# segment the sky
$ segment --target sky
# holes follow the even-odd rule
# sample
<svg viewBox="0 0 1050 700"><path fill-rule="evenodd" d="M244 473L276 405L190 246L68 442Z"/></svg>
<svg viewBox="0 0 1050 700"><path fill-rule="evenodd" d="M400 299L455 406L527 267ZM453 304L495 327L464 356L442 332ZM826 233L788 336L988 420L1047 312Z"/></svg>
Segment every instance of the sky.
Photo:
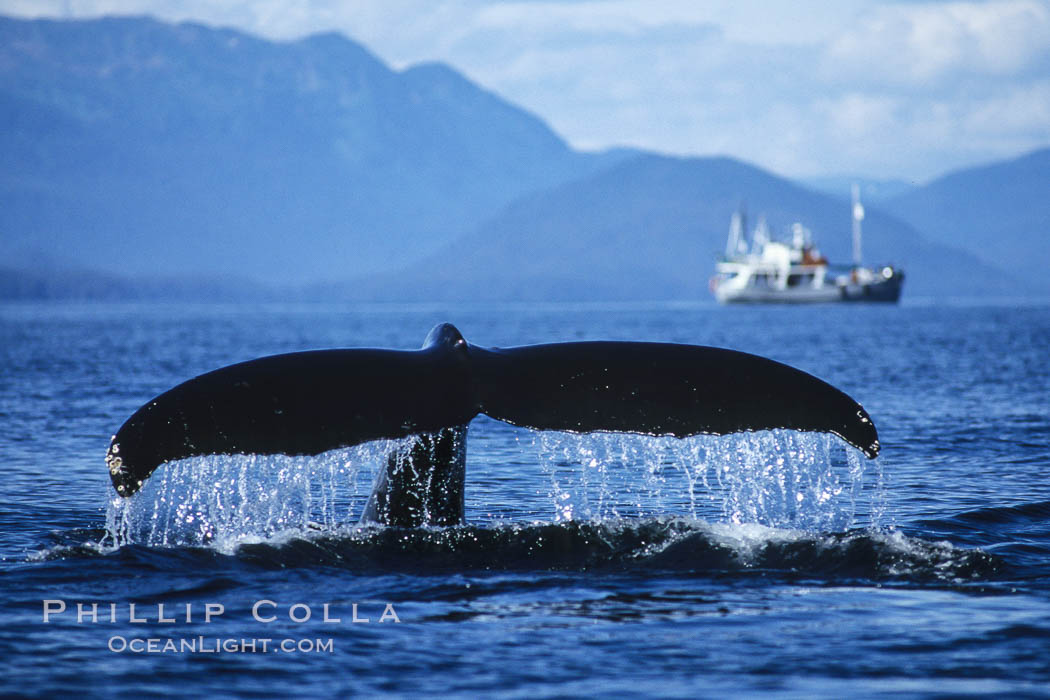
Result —
<svg viewBox="0 0 1050 700"><path fill-rule="evenodd" d="M675 155L730 155L790 177L849 175L922 182L952 169L1012 157L1050 144L1050 0L903 1L887 0L226 0L0 0L0 13L18 16L88 17L106 14L146 14L172 21L191 20L284 40L333 29L359 41L395 69L430 60L448 63L475 82L541 117L575 148L593 150L625 145Z"/></svg>

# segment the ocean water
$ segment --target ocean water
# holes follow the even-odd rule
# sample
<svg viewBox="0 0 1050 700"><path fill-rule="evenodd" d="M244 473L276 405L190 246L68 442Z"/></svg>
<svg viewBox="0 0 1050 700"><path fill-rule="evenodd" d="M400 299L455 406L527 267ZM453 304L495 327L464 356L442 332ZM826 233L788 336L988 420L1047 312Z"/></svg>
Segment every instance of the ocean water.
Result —
<svg viewBox="0 0 1050 700"><path fill-rule="evenodd" d="M260 697L431 694L442 697L959 697L1050 697L1050 305L960 304L797 308L722 308L707 304L459 307L5 305L0 313L0 695L45 697L67 694L113 697L226 695ZM593 339L668 341L729 347L772 357L823 377L863 403L878 427L884 452L871 462L833 437L779 431L687 439L535 433L479 417L468 436L466 526L412 530L359 526L356 522L388 443L376 443L308 458L224 456L164 465L133 500L115 499L104 461L109 438L136 407L176 383L216 367L262 355L320 347L418 347L432 324L453 321L472 343L485 346Z"/></svg>

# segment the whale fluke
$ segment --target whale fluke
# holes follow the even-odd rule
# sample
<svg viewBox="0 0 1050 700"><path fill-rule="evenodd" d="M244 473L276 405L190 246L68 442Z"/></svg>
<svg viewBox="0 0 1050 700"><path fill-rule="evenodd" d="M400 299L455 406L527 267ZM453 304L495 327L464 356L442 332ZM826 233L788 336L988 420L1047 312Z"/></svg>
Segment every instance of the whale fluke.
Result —
<svg viewBox="0 0 1050 700"><path fill-rule="evenodd" d="M383 438L394 439L467 423L477 415L476 402L467 388L471 382L464 351L452 352L449 346L431 342L418 352L377 349L320 350L269 356L221 368L184 382L144 404L123 424L111 441L107 459L113 484L119 495L131 496L157 467L166 462L194 456L214 454L269 454L310 455Z"/></svg>
<svg viewBox="0 0 1050 700"><path fill-rule="evenodd" d="M731 350L681 344L607 341L564 343L488 349L468 344L451 324L440 324L431 331L421 350L354 349L309 351L261 358L215 370L178 385L140 407L115 434L106 457L114 487L121 496L133 495L156 468L167 461L208 454L269 454L312 455L377 439L419 436L419 447L391 460L366 509L365 519L392 524L447 524L461 517L465 427L480 413L516 425L537 429L578 432L611 431L680 437L782 428L833 433L874 459L880 449L875 426L862 407L842 391L802 371L768 359ZM415 515L404 516L402 504L413 504ZM458 488L459 494L430 493Z"/></svg>
<svg viewBox="0 0 1050 700"><path fill-rule="evenodd" d="M879 451L876 429L864 409L845 393L805 372L766 358L730 350L681 344L601 341L540 345L478 352L471 356L481 398L481 412L511 424L538 429L578 432L609 431L684 437L700 434L724 434L777 428L834 433L873 458Z"/></svg>

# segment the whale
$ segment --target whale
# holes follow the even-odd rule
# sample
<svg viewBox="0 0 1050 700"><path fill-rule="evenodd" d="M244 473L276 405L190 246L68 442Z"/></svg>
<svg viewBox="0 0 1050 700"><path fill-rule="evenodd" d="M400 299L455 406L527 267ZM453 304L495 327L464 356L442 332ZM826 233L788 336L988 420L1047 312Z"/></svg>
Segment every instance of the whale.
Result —
<svg viewBox="0 0 1050 700"><path fill-rule="evenodd" d="M123 423L110 442L105 461L118 496L131 498L160 465L189 457L226 454L314 455L375 440L397 440L364 507L361 522L400 527L441 526L463 524L468 426L480 414L522 428L576 433L615 432L679 438L781 429L832 434L874 459L881 450L875 425L863 407L840 389L804 371L767 358L729 349L673 343L613 341L583 341L506 347L482 347L468 343L456 327L444 322L434 327L418 350L359 348L314 350L263 357L217 369L186 381L146 402Z"/></svg>

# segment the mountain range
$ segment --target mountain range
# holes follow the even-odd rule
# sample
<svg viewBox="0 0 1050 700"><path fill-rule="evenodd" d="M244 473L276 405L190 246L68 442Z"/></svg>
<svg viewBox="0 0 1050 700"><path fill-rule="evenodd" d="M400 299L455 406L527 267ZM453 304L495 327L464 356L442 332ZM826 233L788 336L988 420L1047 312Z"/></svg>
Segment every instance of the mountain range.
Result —
<svg viewBox="0 0 1050 700"><path fill-rule="evenodd" d="M334 34L285 43L268 42L236 32L189 24L169 25L141 17L74 22L0 20L0 153L4 159L0 187L1 224L9 254L39 260L42 252L71 264L122 276L184 275L244 276L283 284L346 277L396 266L406 250L425 252L474 225L522 194L566 180L601 166L606 157L573 152L542 121L482 90L445 66L432 64L394 72L356 43Z"/></svg>
<svg viewBox="0 0 1050 700"><path fill-rule="evenodd" d="M678 158L643 154L587 177L516 201L477 229L395 275L380 275L343 286L334 296L376 300L392 297L406 299L575 300L706 299L713 263L724 249L730 214L744 203L749 211L763 214L775 236L786 239L791 222L804 222L830 261L851 260L851 201L817 192L730 158ZM923 296L959 295L959 289L997 295L1015 294L1021 286L1007 275L964 251L929 240L900 220L870 207L864 221L864 252L866 260L897 264L907 271L909 292Z"/></svg>
<svg viewBox="0 0 1050 700"><path fill-rule="evenodd" d="M932 241L970 252L982 262L1009 272L1044 292L1050 290L1050 280L1046 273L1050 260L1050 148L1044 148L1017 158L949 173L920 188L904 192L883 202L881 206L885 211L909 223Z"/></svg>
<svg viewBox="0 0 1050 700"><path fill-rule="evenodd" d="M393 71L361 45L334 33L288 42L270 42L232 30L125 17L82 21L0 20L0 297L438 299L704 299L714 259L723 246L730 215L740 207L765 215L775 232L802 220L832 260L849 260L849 191L837 197L730 158L673 158L624 149L598 153L575 152L541 120L437 63ZM865 219L865 256L869 261L902 264L908 272L907 293L928 295L1048 293L1033 261L1050 259L1040 235L1047 227L1050 150L1021 159L952 174L921 187L884 188Z"/></svg>

